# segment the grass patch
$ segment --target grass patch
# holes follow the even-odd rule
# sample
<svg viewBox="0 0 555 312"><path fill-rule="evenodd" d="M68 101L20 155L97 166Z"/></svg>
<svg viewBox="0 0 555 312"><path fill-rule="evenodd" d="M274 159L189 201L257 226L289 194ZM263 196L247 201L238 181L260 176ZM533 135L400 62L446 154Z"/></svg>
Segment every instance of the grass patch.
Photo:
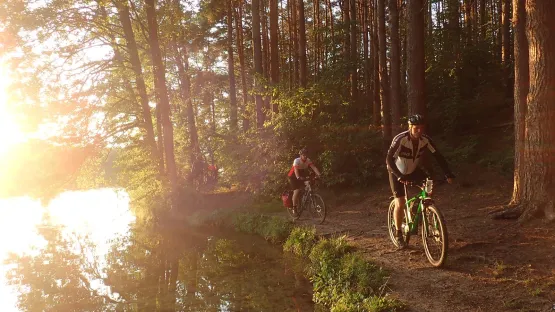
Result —
<svg viewBox="0 0 555 312"><path fill-rule="evenodd" d="M285 251L291 252L296 255L302 257L306 257L309 255L312 248L317 242L316 236L316 232L314 228L302 227L295 227L291 232L285 243L283 247Z"/></svg>

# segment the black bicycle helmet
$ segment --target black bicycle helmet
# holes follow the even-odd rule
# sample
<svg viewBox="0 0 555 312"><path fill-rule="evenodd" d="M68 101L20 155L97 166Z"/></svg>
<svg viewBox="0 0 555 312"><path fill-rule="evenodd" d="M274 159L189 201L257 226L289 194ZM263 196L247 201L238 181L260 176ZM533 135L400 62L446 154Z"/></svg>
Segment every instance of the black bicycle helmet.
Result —
<svg viewBox="0 0 555 312"><path fill-rule="evenodd" d="M308 153L308 149L305 147L304 147L299 151L299 155L307 155Z"/></svg>
<svg viewBox="0 0 555 312"><path fill-rule="evenodd" d="M408 119L408 124L411 125L422 125L424 124L424 120L423 116L419 114L417 114L410 116Z"/></svg>

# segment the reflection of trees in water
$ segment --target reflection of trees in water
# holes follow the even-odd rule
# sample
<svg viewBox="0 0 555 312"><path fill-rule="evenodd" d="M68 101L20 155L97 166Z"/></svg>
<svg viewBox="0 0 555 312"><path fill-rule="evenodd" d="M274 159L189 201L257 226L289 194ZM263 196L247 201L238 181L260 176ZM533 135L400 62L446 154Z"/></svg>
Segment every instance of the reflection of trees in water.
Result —
<svg viewBox="0 0 555 312"><path fill-rule="evenodd" d="M234 241L184 233L171 235L175 240L164 239L161 235L146 227L136 228L126 237L121 237L112 241L112 246L102 265L102 269L91 253L94 249L88 240L74 236L63 237L59 228L42 227L40 233L49 244L36 255L11 256L10 262L18 265L9 272L10 284L18 286L20 292L18 304L21 311L139 311L241 311L256 310L260 311L285 310L292 306L293 286L295 282L293 278L284 276L283 272L268 268L277 264L267 259L268 255L260 256L254 252L246 252ZM110 291L95 288L99 283L105 285Z"/></svg>
<svg viewBox="0 0 555 312"><path fill-rule="evenodd" d="M48 312L53 311L113 311L117 302L100 289L94 289L91 285L91 281L101 278L98 264L94 256L94 247L86 239L74 235L63 237L60 227L50 227L46 221L38 230L39 234L46 240L47 244L37 255L10 255L6 262L15 266L6 273L10 284L15 286L19 290L18 307L20 311L43 311Z"/></svg>

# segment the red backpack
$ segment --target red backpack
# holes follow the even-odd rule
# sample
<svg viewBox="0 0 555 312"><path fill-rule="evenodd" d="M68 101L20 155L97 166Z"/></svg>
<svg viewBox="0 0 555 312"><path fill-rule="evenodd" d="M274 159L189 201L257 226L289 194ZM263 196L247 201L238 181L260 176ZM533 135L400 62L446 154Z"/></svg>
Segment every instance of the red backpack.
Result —
<svg viewBox="0 0 555 312"><path fill-rule="evenodd" d="M285 190L281 195L281 197L284 207L289 208L290 208L293 206L292 199L292 191L290 190Z"/></svg>

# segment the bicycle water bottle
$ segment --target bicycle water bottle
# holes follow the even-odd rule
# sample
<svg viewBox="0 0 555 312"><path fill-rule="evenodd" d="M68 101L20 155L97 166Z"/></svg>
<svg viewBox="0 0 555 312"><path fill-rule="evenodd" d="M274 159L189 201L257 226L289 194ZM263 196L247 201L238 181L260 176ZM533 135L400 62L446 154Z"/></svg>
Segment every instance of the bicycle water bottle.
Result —
<svg viewBox="0 0 555 312"><path fill-rule="evenodd" d="M426 193L430 194L432 193L433 181L427 178L426 181L425 185L425 189Z"/></svg>

